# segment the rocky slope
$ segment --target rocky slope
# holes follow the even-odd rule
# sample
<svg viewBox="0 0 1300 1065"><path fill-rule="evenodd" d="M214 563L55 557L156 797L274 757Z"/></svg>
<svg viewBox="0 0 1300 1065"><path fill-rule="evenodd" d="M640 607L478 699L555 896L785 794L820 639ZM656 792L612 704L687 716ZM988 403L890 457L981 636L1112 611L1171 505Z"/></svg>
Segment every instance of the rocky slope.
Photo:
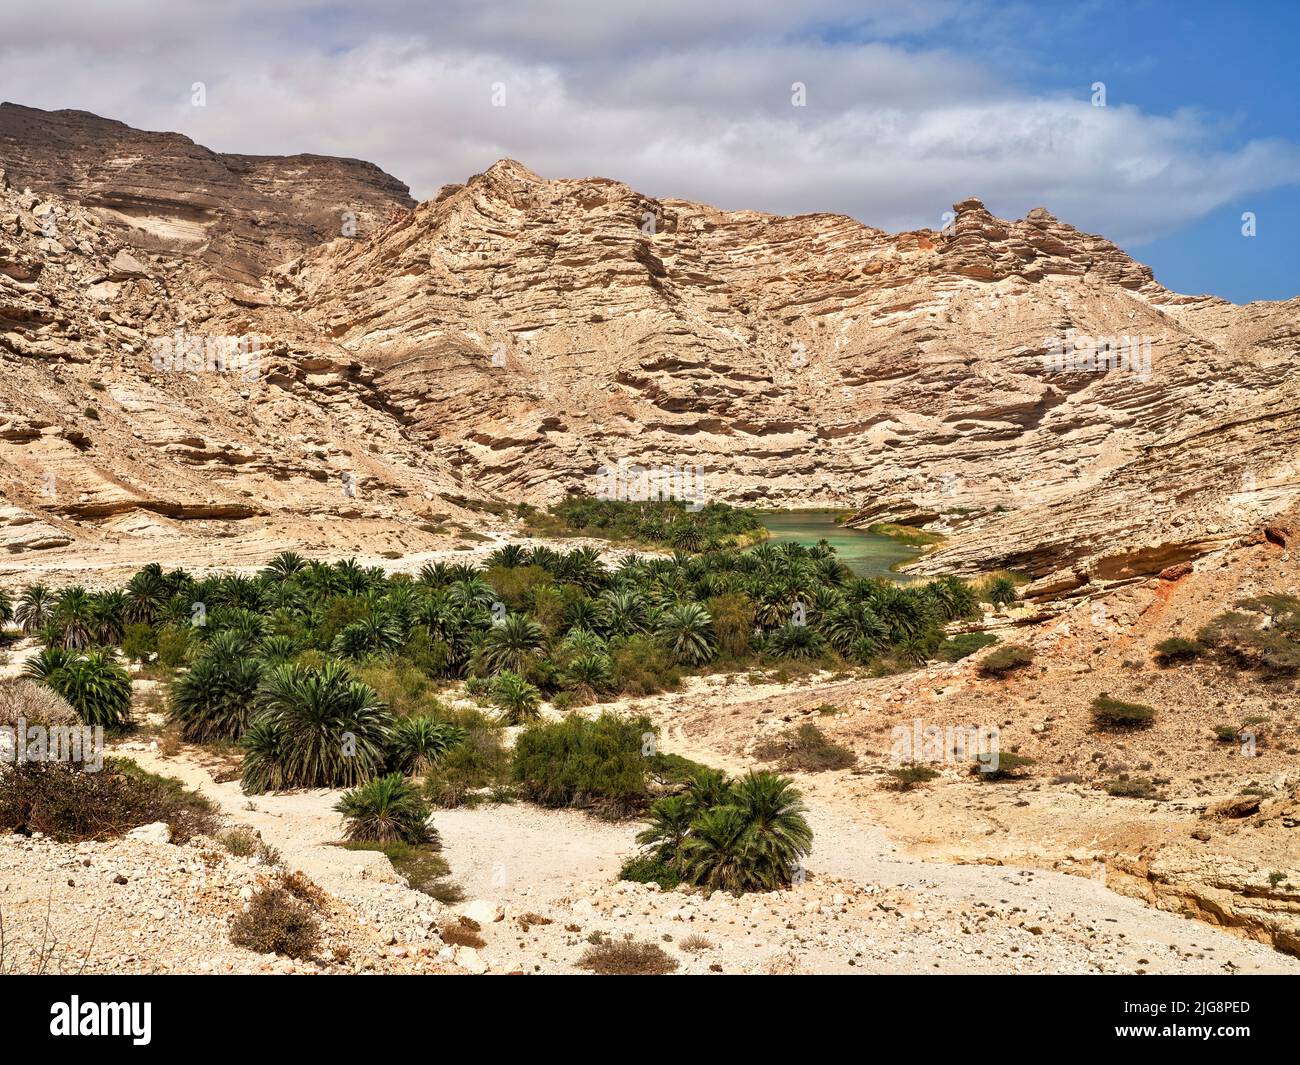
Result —
<svg viewBox="0 0 1300 1065"><path fill-rule="evenodd" d="M95 479L126 484L127 507L160 449L172 498L205 499L215 518L259 517L267 509L309 514L324 471L308 458L314 447L370 451L372 484L391 489L391 520L419 518L411 498L483 496L538 502L600 487L599 468L620 462L697 469L704 495L748 504L855 506L861 519L927 523L950 537L919 569L1019 568L1040 581L1034 592L1053 595L1145 575L1230 542L1297 499L1298 395L1290 368L1300 346L1300 300L1244 306L1168 292L1118 247L1036 210L1020 221L996 219L974 198L957 204L945 230L889 234L838 215L777 216L646 197L611 179L548 180L507 159L411 210L401 183L355 161L218 156L175 134L145 134L77 112L50 113L0 107L0 155L14 185L40 190L6 210L0 342L28 378L13 395L43 395L59 380L56 361L92 363L129 424L122 451L102 448L103 429L69 413L85 407L88 373L65 375L59 416L21 410L5 439L40 439L76 458L104 456ZM167 387L170 406L134 393L144 347L175 328L265 336L272 352L252 384ZM332 219L343 203L360 205L357 239L339 238ZM46 237L36 214L66 211L74 240ZM78 488L79 516L100 520L116 506ZM192 241L173 220L203 217ZM193 466L221 469L196 489ZM36 546L60 535L40 528L26 538Z"/></svg>

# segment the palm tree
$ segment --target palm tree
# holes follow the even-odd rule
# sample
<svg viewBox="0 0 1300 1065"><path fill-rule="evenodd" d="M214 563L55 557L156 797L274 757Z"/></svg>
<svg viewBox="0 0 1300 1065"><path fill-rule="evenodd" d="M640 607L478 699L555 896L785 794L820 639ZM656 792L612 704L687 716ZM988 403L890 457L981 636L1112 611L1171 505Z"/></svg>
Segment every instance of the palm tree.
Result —
<svg viewBox="0 0 1300 1065"><path fill-rule="evenodd" d="M488 673L495 674L507 670L520 671L531 657L538 654L545 648L546 638L541 626L523 614L511 614L489 629L483 637L480 647L481 662Z"/></svg>
<svg viewBox="0 0 1300 1065"><path fill-rule="evenodd" d="M528 556L527 550L519 544L512 543L504 545L489 555L486 563L488 567L516 568L526 565Z"/></svg>
<svg viewBox="0 0 1300 1065"><path fill-rule="evenodd" d="M611 661L606 655L599 653L584 653L574 658L565 669L565 680L568 685L577 690L590 692L594 694L605 691L610 685L611 677Z"/></svg>
<svg viewBox="0 0 1300 1065"><path fill-rule="evenodd" d="M68 663L75 656L75 652L58 645L50 645L42 648L39 652L28 659L24 667L24 674L28 677L38 680L45 680Z"/></svg>
<svg viewBox="0 0 1300 1065"><path fill-rule="evenodd" d="M188 742L204 743L220 740L237 740L244 733L258 693L263 674L263 663L255 658L213 653L214 640L210 642L203 655L172 686L168 717L180 726L181 737Z"/></svg>
<svg viewBox="0 0 1300 1065"><path fill-rule="evenodd" d="M45 682L70 703L85 724L113 727L125 724L129 718L131 706L131 682L128 674L110 652L97 650L70 657L63 666L45 677Z"/></svg>
<svg viewBox="0 0 1300 1065"><path fill-rule="evenodd" d="M511 725L519 724L523 719L537 717L540 700L540 694L534 686L518 674L508 670L502 672L494 681L492 691L493 702L501 708L504 722Z"/></svg>
<svg viewBox="0 0 1300 1065"><path fill-rule="evenodd" d="M334 640L331 650L333 654L343 658L358 660L376 655L394 652L402 645L402 634L400 628L388 616L372 614L345 627Z"/></svg>
<svg viewBox="0 0 1300 1065"><path fill-rule="evenodd" d="M638 593L633 591L618 590L603 592L598 601L604 620L604 629L609 636L629 636L645 633L649 627L649 617L646 605Z"/></svg>
<svg viewBox="0 0 1300 1065"><path fill-rule="evenodd" d="M125 595L120 591L110 591L94 596L92 606L94 642L105 645L120 644L124 634L127 602Z"/></svg>
<svg viewBox="0 0 1300 1065"><path fill-rule="evenodd" d="M443 587L451 582L448 563L443 562L437 562L423 565L418 574L418 583L428 588L435 589Z"/></svg>
<svg viewBox="0 0 1300 1065"><path fill-rule="evenodd" d="M771 772L751 772L735 783L731 799L741 811L748 826L748 847L752 881L764 891L790 885L795 870L811 849L813 834L805 818L807 811L800 794L791 781Z"/></svg>
<svg viewBox="0 0 1300 1065"><path fill-rule="evenodd" d="M90 646L94 641L94 631L96 623L93 597L81 586L72 586L61 592L55 603L53 623L56 628L60 645L72 649L82 649Z"/></svg>
<svg viewBox="0 0 1300 1065"><path fill-rule="evenodd" d="M263 572L269 578L276 581L286 581L296 576L306 568L307 564L306 559L298 553L287 549L270 561Z"/></svg>
<svg viewBox="0 0 1300 1065"><path fill-rule="evenodd" d="M405 773L425 773L447 751L466 741L469 732L461 727L428 715L399 719L394 727L393 742L393 761L395 769Z"/></svg>
<svg viewBox="0 0 1300 1065"><path fill-rule="evenodd" d="M846 603L832 610L826 620L824 628L829 641L843 655L861 656L864 650L872 654L889 641L890 630L867 603Z"/></svg>
<svg viewBox="0 0 1300 1065"><path fill-rule="evenodd" d="M159 566L155 563L143 568L133 575L125 586L124 620L129 623L153 624L157 619L169 597L167 583Z"/></svg>
<svg viewBox="0 0 1300 1065"><path fill-rule="evenodd" d="M716 644L711 617L708 611L698 603L690 602L670 607L661 614L656 629L656 636L679 660L693 666L700 665L712 659L716 653Z"/></svg>
<svg viewBox="0 0 1300 1065"><path fill-rule="evenodd" d="M652 857L658 862L675 870L680 870L685 856L687 840L693 820L697 812L686 796L680 794L667 796L656 801L650 808L647 819L647 827L637 834L636 842L640 845L651 848Z"/></svg>
<svg viewBox="0 0 1300 1065"><path fill-rule="evenodd" d="M14 618L21 627L23 632L29 635L40 630L52 621L54 612L54 600L47 586L40 584L32 584L25 588L14 613Z"/></svg>
<svg viewBox="0 0 1300 1065"><path fill-rule="evenodd" d="M0 627L7 625L14 618L14 612L12 602L9 596L4 590L0 589Z"/></svg>
<svg viewBox="0 0 1300 1065"><path fill-rule="evenodd" d="M749 889L747 833L748 825L740 809L731 805L723 805L702 812L692 822L691 833L684 845L684 870L690 882L711 890L721 890L739 894Z"/></svg>
<svg viewBox="0 0 1300 1065"><path fill-rule="evenodd" d="M808 625L789 623L771 633L766 642L768 652L782 658L813 659L820 657L826 649L826 640L819 632Z"/></svg>
<svg viewBox="0 0 1300 1065"><path fill-rule="evenodd" d="M342 796L334 808L344 816L346 838L353 841L424 843L431 835L428 823L430 810L413 786L398 772L373 779Z"/></svg>
<svg viewBox="0 0 1300 1065"><path fill-rule="evenodd" d="M372 687L354 679L344 665L328 660L317 670L291 664L272 668L263 679L258 698L259 707L244 738L248 751L244 761L243 784L247 792L261 792L273 787L351 787L379 773L391 738L393 723L391 712Z"/></svg>

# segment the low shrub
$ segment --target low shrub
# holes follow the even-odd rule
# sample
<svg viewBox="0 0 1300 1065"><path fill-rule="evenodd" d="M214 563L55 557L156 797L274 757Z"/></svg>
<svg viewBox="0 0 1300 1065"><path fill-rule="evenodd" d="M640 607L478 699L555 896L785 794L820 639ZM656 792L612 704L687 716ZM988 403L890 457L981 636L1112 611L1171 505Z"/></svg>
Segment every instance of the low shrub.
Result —
<svg viewBox="0 0 1300 1065"><path fill-rule="evenodd" d="M806 723L784 735L755 747L755 757L763 761L776 761L782 770L789 772L817 772L850 768L856 764L857 758L851 750L829 740L815 724Z"/></svg>
<svg viewBox="0 0 1300 1065"><path fill-rule="evenodd" d="M971 766L970 772L984 781L1002 781L1019 777L1020 771L1035 763L1033 758L1011 752L997 751L984 753L977 756Z"/></svg>
<svg viewBox="0 0 1300 1065"><path fill-rule="evenodd" d="M180 781L147 772L126 759L109 758L100 772L87 772L59 762L28 763L0 770L0 831L28 835L38 831L60 842L116 838L139 826L163 821L169 825L174 843L183 843L195 835L214 835L218 823L212 802L184 788Z"/></svg>
<svg viewBox="0 0 1300 1065"><path fill-rule="evenodd" d="M1148 728L1154 723L1155 711L1152 707L1141 704L1125 702L1102 693L1092 701L1092 719L1095 727L1102 730Z"/></svg>
<svg viewBox="0 0 1300 1065"><path fill-rule="evenodd" d="M920 763L910 763L888 771L891 781L889 785L893 790L902 791L910 791L918 786L938 777L940 773L931 767Z"/></svg>
<svg viewBox="0 0 1300 1065"><path fill-rule="evenodd" d="M464 729L466 735L462 742L446 750L426 772L424 780L424 796L435 807L455 807L473 802L482 791L499 785L508 777L509 757L502 744L500 725L478 710L465 710L452 715L452 723Z"/></svg>
<svg viewBox="0 0 1300 1065"><path fill-rule="evenodd" d="M647 637L629 637L609 641L610 685L615 690L631 696L646 696L666 690L675 690L680 684L680 672L671 653Z"/></svg>
<svg viewBox="0 0 1300 1065"><path fill-rule="evenodd" d="M1146 777L1130 777L1123 775L1118 778L1105 782L1103 786L1107 794L1113 797L1117 797L1141 799L1160 799L1161 797L1153 781Z"/></svg>
<svg viewBox="0 0 1300 1065"><path fill-rule="evenodd" d="M982 632L961 633L946 639L934 650L933 657L944 662L956 662L984 648L998 643L998 638L991 634Z"/></svg>
<svg viewBox="0 0 1300 1065"><path fill-rule="evenodd" d="M981 676L992 678L1001 678L1032 663L1035 658L1032 650L1022 645L1008 644L992 651L980 661L978 669Z"/></svg>
<svg viewBox="0 0 1300 1065"><path fill-rule="evenodd" d="M663 975L678 968L679 963L656 944L635 941L630 939L619 941L605 941L589 947L577 962L577 966L591 971L599 975Z"/></svg>
<svg viewBox="0 0 1300 1065"><path fill-rule="evenodd" d="M230 942L262 954L272 953L298 959L308 959L316 954L320 941L320 928L315 914L309 904L297 898L282 884L278 883L265 888L253 896L246 911L237 915L231 923Z"/></svg>
<svg viewBox="0 0 1300 1065"><path fill-rule="evenodd" d="M444 921L440 928L440 935L443 942L447 944L477 948L486 947L486 940L479 934L480 930L478 923L466 917L461 917Z"/></svg>

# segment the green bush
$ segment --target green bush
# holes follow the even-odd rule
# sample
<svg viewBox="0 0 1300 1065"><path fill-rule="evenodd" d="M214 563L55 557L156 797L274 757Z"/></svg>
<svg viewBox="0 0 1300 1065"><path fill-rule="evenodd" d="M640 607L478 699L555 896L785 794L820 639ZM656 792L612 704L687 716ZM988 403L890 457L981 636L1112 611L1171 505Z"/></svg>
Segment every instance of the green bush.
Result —
<svg viewBox="0 0 1300 1065"><path fill-rule="evenodd" d="M1018 777L1022 770L1034 764L1034 760L1030 757L1007 751L997 751L979 754L970 767L970 772L984 781L1002 781Z"/></svg>
<svg viewBox="0 0 1300 1065"><path fill-rule="evenodd" d="M1092 719L1095 727L1102 730L1115 729L1136 729L1149 727L1154 723L1155 713L1154 708L1142 704L1130 703L1112 698L1103 692L1092 701Z"/></svg>
<svg viewBox="0 0 1300 1065"><path fill-rule="evenodd" d="M128 624L123 633L122 646L123 655L127 660L142 663L147 662L157 650L157 635L152 625L145 623Z"/></svg>
<svg viewBox="0 0 1300 1065"><path fill-rule="evenodd" d="M449 722L464 730L466 735L462 742L446 750L425 773L424 794L433 805L439 807L455 807L471 803L485 790L499 787L509 775L509 758L502 745L500 725L476 709L455 712Z"/></svg>
<svg viewBox="0 0 1300 1065"><path fill-rule="evenodd" d="M1153 782L1148 777L1134 777L1122 776L1113 780L1107 781L1103 786L1108 795L1116 797L1159 800L1161 796Z"/></svg>
<svg viewBox="0 0 1300 1065"><path fill-rule="evenodd" d="M423 843L430 838L429 807L421 800L417 791L399 772L373 779L343 795L333 808L344 816L346 838L352 841Z"/></svg>
<svg viewBox="0 0 1300 1065"><path fill-rule="evenodd" d="M158 632L157 639L158 662L162 665L169 668L179 668L187 659L192 641L192 627L185 625L166 625Z"/></svg>
<svg viewBox="0 0 1300 1065"><path fill-rule="evenodd" d="M994 649L979 662L978 671L983 676L991 678L1001 678L1032 663L1034 659L1032 650L1022 645L1010 644Z"/></svg>
<svg viewBox="0 0 1300 1065"><path fill-rule="evenodd" d="M890 788L900 791L910 791L916 787L940 776L939 772L931 767L920 763L910 763L888 771L891 778Z"/></svg>
<svg viewBox="0 0 1300 1065"><path fill-rule="evenodd" d="M643 806L647 796L647 759L643 751L646 735L655 732L647 718L623 718L607 713L592 721L573 714L561 722L528 725L516 740L511 769L512 777L525 797L546 807L573 806L591 808L608 817L626 816Z"/></svg>
<svg viewBox="0 0 1300 1065"><path fill-rule="evenodd" d="M670 653L645 636L633 636L611 640L609 646L611 685L615 691L632 696L643 696L677 688L680 683L680 674Z"/></svg>
<svg viewBox="0 0 1300 1065"><path fill-rule="evenodd" d="M944 662L956 662L984 648L998 643L998 638L990 633L978 632L960 634L947 638L935 649L934 658Z"/></svg>

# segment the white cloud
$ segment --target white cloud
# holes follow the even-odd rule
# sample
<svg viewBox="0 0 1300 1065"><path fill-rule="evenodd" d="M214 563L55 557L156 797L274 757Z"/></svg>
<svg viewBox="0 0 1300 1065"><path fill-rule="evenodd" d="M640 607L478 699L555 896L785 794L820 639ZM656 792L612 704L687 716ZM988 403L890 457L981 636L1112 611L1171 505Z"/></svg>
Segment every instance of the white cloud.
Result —
<svg viewBox="0 0 1300 1065"><path fill-rule="evenodd" d="M955 198L978 194L996 214L1017 215L1042 204L1066 220L1129 244L1160 236L1248 193L1300 181L1300 150L1284 142L1256 141L1230 149L1217 148L1221 131L1194 114L1152 115L1124 106L1093 108L1086 99L1032 96L1007 87L994 70L939 48L905 44L897 35L933 29L955 14L951 5L870 3L752 4L734 0L667 0L639 6L559 0L544 4L456 2L431 6L396 0L359 7L356 17L308 0L278 4L269 16L262 2L179 5L132 0L118 5L51 3L38 15L0 12L0 97L40 107L79 107L147 128L178 130L217 150L263 153L318 152L368 158L411 184L419 198L511 155L548 177L609 175L648 193L779 212L840 211L885 228L936 226ZM207 84L208 107L189 107L190 84ZM808 107L790 106L793 81L806 83ZM507 107L490 106L492 83L506 83ZM831 37L809 31L835 25L854 29Z"/></svg>

